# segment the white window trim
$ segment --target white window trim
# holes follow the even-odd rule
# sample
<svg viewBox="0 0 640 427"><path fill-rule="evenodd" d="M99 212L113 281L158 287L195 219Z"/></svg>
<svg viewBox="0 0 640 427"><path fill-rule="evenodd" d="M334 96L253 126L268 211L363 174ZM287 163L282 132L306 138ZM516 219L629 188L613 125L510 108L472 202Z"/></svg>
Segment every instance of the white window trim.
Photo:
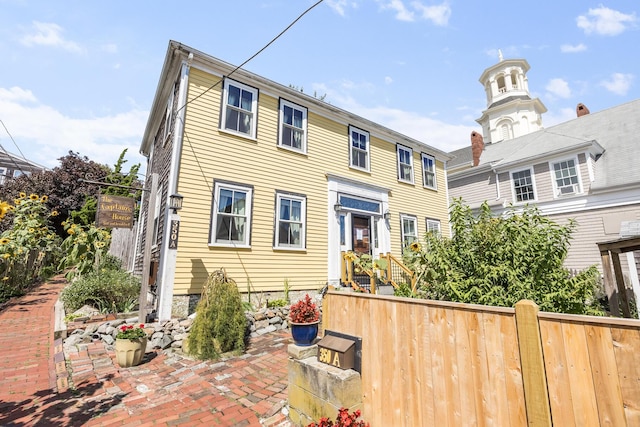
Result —
<svg viewBox="0 0 640 427"><path fill-rule="evenodd" d="M396 155L397 161L397 177L398 181L407 183L414 184L414 176L413 153L413 149L399 144L397 144L397 157ZM402 165L400 161L400 150L408 151L409 153L410 164L409 165L411 169L410 176L409 180L401 178L401 167Z"/></svg>
<svg viewBox="0 0 640 427"><path fill-rule="evenodd" d="M307 197L284 192L278 192L276 195L275 218L274 237L274 249L281 250L298 251L302 251L306 250L306 198ZM301 219L300 242L300 246L286 245L281 245L279 242L280 209L281 205L280 203L282 199L300 201L301 203Z"/></svg>
<svg viewBox="0 0 640 427"><path fill-rule="evenodd" d="M536 184L535 176L534 172L533 167L525 167L517 170L510 171L510 182L512 194L512 198L514 205L525 205L529 203L537 202L538 198L538 194ZM516 173L522 172L526 170L529 170L531 178L534 196L533 200L521 201L517 201L515 189L514 177L512 176Z"/></svg>
<svg viewBox="0 0 640 427"><path fill-rule="evenodd" d="M434 227L432 226L436 225L437 230L436 233L437 235L441 235L441 221L437 219L431 218L426 218L426 232L433 231L429 229Z"/></svg>
<svg viewBox="0 0 640 427"><path fill-rule="evenodd" d="M278 146L282 148L301 153L306 154L307 152L308 109L299 105L281 98L279 108L279 121L278 142ZM283 121L284 119L284 107L287 106L295 110L300 110L303 114L303 121L302 125L303 137L302 143L300 149L291 146L285 145L282 142L283 130L285 125Z"/></svg>
<svg viewBox="0 0 640 427"><path fill-rule="evenodd" d="M244 84L228 78L225 78L224 83L222 105L221 111L220 126L219 130L223 132L254 140L256 139L256 134L258 114L258 89ZM230 85L235 86L239 88L253 93L253 96L251 110L253 117L251 126L251 130L249 134L228 129L225 127L226 123L226 118L228 94L228 89Z"/></svg>
<svg viewBox="0 0 640 427"><path fill-rule="evenodd" d="M359 128L353 126L349 126L348 132L349 162L349 167L353 169L370 172L371 156L371 146L370 133ZM367 137L366 162L366 168L354 165L353 162L352 150L353 150L352 144L351 135L353 131L361 134Z"/></svg>
<svg viewBox="0 0 640 427"><path fill-rule="evenodd" d="M423 177L423 187L435 190L437 190L437 180L436 165L436 161L435 157L421 152L421 162ZM424 163L425 159L430 159L433 163L433 181L434 185L430 186L426 184L426 176L427 172L432 172L425 170Z"/></svg>
<svg viewBox="0 0 640 427"><path fill-rule="evenodd" d="M167 106L165 118L163 140L163 144L165 144L170 136L173 132L172 126L173 124L173 104L174 102L175 84L171 89L167 103Z"/></svg>
<svg viewBox="0 0 640 427"><path fill-rule="evenodd" d="M162 206L162 202L163 186L159 184L155 197L155 201L153 222L154 226L152 238L152 246L154 247L158 245L158 241L160 236L159 230L160 220L160 215Z"/></svg>
<svg viewBox="0 0 640 427"><path fill-rule="evenodd" d="M252 217L253 199L253 187L224 182L216 182L214 187L212 208L211 221L211 228L209 238L209 246L216 247L245 248L251 248L251 234ZM246 192L246 230L244 242L231 242L227 241L223 242L215 242L215 236L217 228L218 210L218 204L220 192L221 189L237 190Z"/></svg>
<svg viewBox="0 0 640 427"><path fill-rule="evenodd" d="M400 214L401 239L401 243L402 251L409 246L405 246L405 237L406 237L404 229L404 224L405 220L413 221L416 233L414 242L419 240L418 221L417 216L406 214Z"/></svg>
<svg viewBox="0 0 640 427"><path fill-rule="evenodd" d="M553 189L554 199L563 198L569 197L581 194L583 193L583 187L581 177L580 168L580 164L576 155L575 157L564 158L552 161L549 162L549 167L552 183ZM571 161L571 159L574 163L576 171L577 183L578 188L576 192L564 194L560 194L559 189L557 186L556 178L555 174L554 165L560 163L564 161Z"/></svg>

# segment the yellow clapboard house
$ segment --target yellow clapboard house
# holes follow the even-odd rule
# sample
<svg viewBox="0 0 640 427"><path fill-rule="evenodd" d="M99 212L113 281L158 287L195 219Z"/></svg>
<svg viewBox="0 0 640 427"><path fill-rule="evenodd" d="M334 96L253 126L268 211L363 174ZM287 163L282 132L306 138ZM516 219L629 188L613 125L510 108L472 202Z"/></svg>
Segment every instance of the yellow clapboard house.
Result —
<svg viewBox="0 0 640 427"><path fill-rule="evenodd" d="M140 149L148 160L136 255L136 270L150 269L150 285L157 293L159 318L186 314L187 301L197 299L209 274L223 267L242 292L281 292L286 280L293 291L319 289L326 283L340 286L341 253L350 250L375 256L391 253L400 258L404 247L431 229L449 235L446 166L449 154L292 88L246 71L177 42L171 40ZM182 195L183 207L175 213L169 207L170 195Z"/></svg>

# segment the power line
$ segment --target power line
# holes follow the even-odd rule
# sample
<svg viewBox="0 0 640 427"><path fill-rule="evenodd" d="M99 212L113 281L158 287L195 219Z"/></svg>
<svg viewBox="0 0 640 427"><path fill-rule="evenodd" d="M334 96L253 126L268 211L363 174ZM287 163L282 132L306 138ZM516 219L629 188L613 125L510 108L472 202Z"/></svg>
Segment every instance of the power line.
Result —
<svg viewBox="0 0 640 427"><path fill-rule="evenodd" d="M33 185L35 184L29 173L26 173L18 164L15 160L14 156L9 153L1 144L0 149L5 153L7 157L22 174L27 177L28 181ZM2 120L0 122L8 135L26 162L26 158L18 146L16 142L11 134Z"/></svg>
<svg viewBox="0 0 640 427"><path fill-rule="evenodd" d="M303 12L283 30L276 36L258 51L253 55L235 68L227 75L227 77L233 74L257 56L265 50L279 38L284 34L305 15L325 0L320 0L308 8ZM176 111L176 113L189 104L207 93L218 85L219 85L222 80L219 80L204 91L192 99L187 102L181 107Z"/></svg>

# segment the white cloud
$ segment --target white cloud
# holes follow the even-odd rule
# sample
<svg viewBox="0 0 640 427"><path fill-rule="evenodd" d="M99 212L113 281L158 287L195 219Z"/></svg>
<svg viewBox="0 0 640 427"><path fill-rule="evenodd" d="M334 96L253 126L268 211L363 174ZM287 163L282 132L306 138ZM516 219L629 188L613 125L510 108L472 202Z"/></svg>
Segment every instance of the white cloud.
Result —
<svg viewBox="0 0 640 427"><path fill-rule="evenodd" d="M13 87L9 89L1 88L0 86L0 101L3 100L13 102L35 102L38 100L36 98L30 90L25 90L21 88L17 87Z"/></svg>
<svg viewBox="0 0 640 427"><path fill-rule="evenodd" d="M384 83L388 85L392 83L393 83L393 79L389 76L385 76L384 81L386 82Z"/></svg>
<svg viewBox="0 0 640 427"><path fill-rule="evenodd" d="M472 126L451 124L409 111L381 106L368 107L362 105L350 95L343 92L334 90L326 84L314 84L314 89L321 93L326 93L332 104L367 119L443 151L448 152L470 145L470 135L472 131L480 131L479 126Z"/></svg>
<svg viewBox="0 0 640 427"><path fill-rule="evenodd" d="M328 0L326 3L328 6L341 16L346 16L346 9L349 7L356 9L358 8L358 4L356 1L342 0Z"/></svg>
<svg viewBox="0 0 640 427"><path fill-rule="evenodd" d="M19 41L24 45L30 47L39 45L46 46L58 47L73 53L84 53L85 49L75 42L67 40L62 37L63 28L54 23L42 23L35 20L32 24L32 32L23 36Z"/></svg>
<svg viewBox="0 0 640 427"><path fill-rule="evenodd" d="M564 53L573 53L585 51L587 50L587 46L581 43L576 45L565 44L561 45L560 50Z"/></svg>
<svg viewBox="0 0 640 427"><path fill-rule="evenodd" d="M635 13L627 14L602 6L598 8L588 10L587 16L581 15L576 18L577 26L582 29L587 34L595 33L600 35L613 36L621 33L627 29L628 25L636 22L637 20Z"/></svg>
<svg viewBox="0 0 640 427"><path fill-rule="evenodd" d="M568 99L571 95L571 90L568 83L564 79L558 78L554 78L549 81L545 87L546 91L550 93L553 96Z"/></svg>
<svg viewBox="0 0 640 427"><path fill-rule="evenodd" d="M412 1L409 8L403 0L377 0L383 10L392 10L396 12L395 18L401 21L412 22L418 19L430 21L436 25L441 26L446 26L451 15L451 9L449 5L449 1L445 1L439 5L426 6L421 1Z"/></svg>
<svg viewBox="0 0 640 427"><path fill-rule="evenodd" d="M105 164L113 165L124 148L128 148L127 158L132 164L142 162L144 166L143 158L138 153L139 147L149 111L135 109L122 113L100 117L80 118L68 117L50 106L40 103L31 91L15 87L8 89L0 87L0 116L23 153L28 159L52 168L58 165L57 159L65 155L71 150L87 156L92 160Z"/></svg>
<svg viewBox="0 0 640 427"><path fill-rule="evenodd" d="M423 19L431 21L436 25L441 26L446 26L451 16L451 9L447 1L439 5L426 6L421 3L417 1L413 1L411 4L422 16Z"/></svg>
<svg viewBox="0 0 640 427"><path fill-rule="evenodd" d="M609 91L615 94L623 96L626 95L632 84L634 77L632 74L615 73L611 75L609 80L600 81L600 85L604 87Z"/></svg>
<svg viewBox="0 0 640 427"><path fill-rule="evenodd" d="M409 22L414 21L415 17L413 12L409 11L404 4L403 0L388 0L380 6L384 9L390 9L396 12L395 18L401 21L405 21Z"/></svg>
<svg viewBox="0 0 640 427"><path fill-rule="evenodd" d="M555 111L550 111L544 114L543 119L544 128L548 128L557 124L563 123L576 118L576 112L575 108L561 108Z"/></svg>

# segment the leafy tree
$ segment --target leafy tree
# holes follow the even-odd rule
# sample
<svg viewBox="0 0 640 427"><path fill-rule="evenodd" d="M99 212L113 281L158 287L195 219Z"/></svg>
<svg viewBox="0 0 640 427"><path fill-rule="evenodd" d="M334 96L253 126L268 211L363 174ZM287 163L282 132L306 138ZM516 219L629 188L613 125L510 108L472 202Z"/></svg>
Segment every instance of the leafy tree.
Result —
<svg viewBox="0 0 640 427"><path fill-rule="evenodd" d="M70 217L72 211L81 209L85 202L87 197L96 195L100 190L99 186L85 181L90 180L99 181L104 179L109 172L109 167L90 160L86 156L82 156L69 150L69 154L59 159L61 165L52 169L29 175L23 175L7 182L4 186L0 186L0 200L12 200L18 198L21 193L32 194L45 194L49 197L46 204L49 209L57 211L59 215L53 219L52 224L59 236L66 236L62 223ZM11 227L10 218L0 223L0 230L4 231Z"/></svg>
<svg viewBox="0 0 640 427"><path fill-rule="evenodd" d="M537 208L528 206L519 212L512 208L502 216L494 216L485 201L477 215L473 214L470 208L457 199L451 205L451 223L454 234L452 238L439 237L433 233L427 233L423 246L415 242L404 254L404 262L418 274L419 293L426 298L498 306L514 306L520 299L530 299L537 303L542 311L601 315L605 312L597 297L599 289L599 273L594 265L572 277L563 265L576 224L572 220L566 225L560 225L541 215Z"/></svg>
<svg viewBox="0 0 640 427"><path fill-rule="evenodd" d="M47 194L49 198L46 204L49 209L56 210L59 214L52 222L57 234L63 238L67 235L63 223L70 219L75 223L85 226L90 225L95 220L97 194L127 195L131 196L131 190L115 186L103 187L88 181L104 182L124 186L141 187L137 181L137 174L140 168L139 164L133 165L125 175L123 171L124 157L128 150L124 149L113 169L72 151L67 155L59 159L61 165L52 169L29 175L24 175L8 181L5 185L0 186L0 200L12 200L18 198L21 193ZM11 220L10 215L0 223L0 232L11 228ZM139 197L139 189L132 197Z"/></svg>

